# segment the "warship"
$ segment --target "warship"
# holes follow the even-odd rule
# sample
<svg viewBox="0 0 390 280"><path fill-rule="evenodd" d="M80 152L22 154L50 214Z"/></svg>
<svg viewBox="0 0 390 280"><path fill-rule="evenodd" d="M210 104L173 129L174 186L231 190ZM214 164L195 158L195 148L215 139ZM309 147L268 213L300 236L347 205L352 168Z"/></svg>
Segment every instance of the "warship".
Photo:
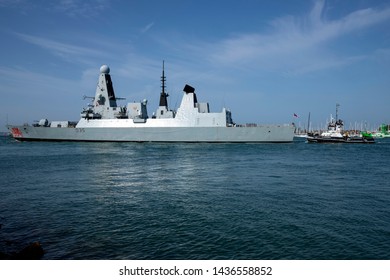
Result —
<svg viewBox="0 0 390 280"><path fill-rule="evenodd" d="M180 106L175 111L168 108L168 95L165 84L166 80L163 63L161 92L159 106L150 118L147 109L147 100L129 103L125 106L119 106L117 102L120 98L116 98L110 72L110 68L106 65L101 66L95 97L90 97L92 101L87 107L82 110L79 121L50 121L44 118L34 124L14 125L6 125L13 138L19 141L81 141L104 142L198 142L221 143L282 143L293 142L294 124L272 125L246 124L241 125L233 122L231 111L225 108L220 112L210 112L209 104L199 102L194 88L189 85L185 85Z"/></svg>

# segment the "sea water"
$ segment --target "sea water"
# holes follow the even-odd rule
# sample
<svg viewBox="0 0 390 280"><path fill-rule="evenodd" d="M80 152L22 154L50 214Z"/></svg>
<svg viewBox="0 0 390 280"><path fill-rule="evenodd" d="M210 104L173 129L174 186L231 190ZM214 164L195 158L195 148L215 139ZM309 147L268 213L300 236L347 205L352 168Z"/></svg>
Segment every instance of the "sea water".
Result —
<svg viewBox="0 0 390 280"><path fill-rule="evenodd" d="M390 259L390 140L379 140L374 144L308 144L304 140L286 144L197 144L25 142L17 142L7 137L0 137L0 252L12 253L35 241L40 242L45 252L44 259L273 259Z"/></svg>

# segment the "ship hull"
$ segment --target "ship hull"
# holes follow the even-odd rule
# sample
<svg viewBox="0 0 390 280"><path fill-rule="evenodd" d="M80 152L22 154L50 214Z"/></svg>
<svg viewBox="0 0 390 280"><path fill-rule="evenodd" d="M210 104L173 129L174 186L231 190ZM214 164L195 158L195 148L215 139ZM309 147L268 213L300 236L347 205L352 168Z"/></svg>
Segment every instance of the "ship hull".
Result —
<svg viewBox="0 0 390 280"><path fill-rule="evenodd" d="M357 137L347 137L343 138L329 137L325 137L319 136L317 137L307 137L308 144L309 143L347 143L354 144L352 143L363 144L368 144L375 143L375 141L373 138Z"/></svg>
<svg viewBox="0 0 390 280"><path fill-rule="evenodd" d="M128 128L124 127L107 127L63 128L24 126L15 126L9 125L8 128L13 137L17 140L22 141L67 141L112 142L199 142L222 143L248 143L252 142L273 143L285 143L293 141L294 133L294 127L287 125L277 125L249 127L135 127Z"/></svg>

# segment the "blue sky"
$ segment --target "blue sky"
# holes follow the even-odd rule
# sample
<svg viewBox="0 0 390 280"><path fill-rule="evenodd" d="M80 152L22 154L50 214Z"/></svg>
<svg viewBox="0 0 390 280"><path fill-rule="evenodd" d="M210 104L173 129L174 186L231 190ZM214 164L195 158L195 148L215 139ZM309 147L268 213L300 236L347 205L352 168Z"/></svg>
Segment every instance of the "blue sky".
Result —
<svg viewBox="0 0 390 280"><path fill-rule="evenodd" d="M100 65L110 65L116 96L127 98L123 103L149 99L149 115L158 108L161 68L164 59L170 108L176 108L180 104L183 86L187 83L195 87L199 102L209 102L212 111L219 111L224 107L231 109L236 123L289 123L293 121L305 126L310 111L313 127L323 126L331 113L335 113L336 102L340 104L340 117L345 120L346 128L364 123L371 127L390 121L390 2L368 0L268 1L262 0L220 1L198 0L190 1L168 0L162 1L78 0L47 1L41 0L0 0L0 96L0 130L4 131L6 122L18 124L46 118L50 120L78 120L80 112L87 101L82 99L83 95L94 96ZM295 112L299 117L293 118Z"/></svg>

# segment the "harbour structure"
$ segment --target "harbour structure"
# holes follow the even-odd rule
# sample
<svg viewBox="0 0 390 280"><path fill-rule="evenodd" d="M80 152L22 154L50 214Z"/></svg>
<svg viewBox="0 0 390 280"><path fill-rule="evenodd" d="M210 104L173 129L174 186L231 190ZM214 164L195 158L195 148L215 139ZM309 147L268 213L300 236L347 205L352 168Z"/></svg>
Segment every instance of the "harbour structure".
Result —
<svg viewBox="0 0 390 280"><path fill-rule="evenodd" d="M181 103L177 110L169 110L167 99L168 95L165 90L166 79L163 66L162 82L159 106L155 113L150 118L147 109L147 100L129 103L125 106L118 106L110 73L110 68L106 65L101 66L95 94L92 98L92 103L82 110L79 122L63 121L50 121L45 118L32 125L27 124L21 125L7 125L8 130L16 140L25 141L73 141L138 142L182 142L241 143L246 142L263 143L267 142L278 143L292 142L294 135L294 126L290 124L272 125L240 125L233 122L231 111L225 108L220 112L210 112L208 103L199 102L194 88L189 85L185 85Z"/></svg>

